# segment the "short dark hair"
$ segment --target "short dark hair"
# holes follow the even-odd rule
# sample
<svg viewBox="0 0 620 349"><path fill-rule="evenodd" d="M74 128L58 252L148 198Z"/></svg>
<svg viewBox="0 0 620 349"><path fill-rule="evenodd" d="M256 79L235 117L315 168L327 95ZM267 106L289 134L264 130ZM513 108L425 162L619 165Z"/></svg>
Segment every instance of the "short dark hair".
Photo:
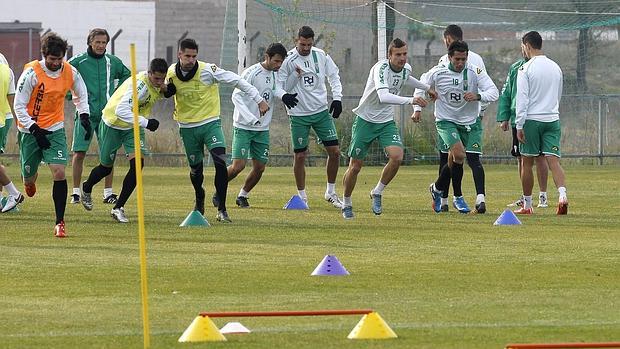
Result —
<svg viewBox="0 0 620 349"><path fill-rule="evenodd" d="M468 46L466 42L462 41L455 41L450 44L450 45L448 49L448 54L449 56L453 56L456 51L461 52L468 52Z"/></svg>
<svg viewBox="0 0 620 349"><path fill-rule="evenodd" d="M446 26L444 33L443 34L444 38L450 36L457 40L458 41L462 41L463 39L463 32L460 26L453 24Z"/></svg>
<svg viewBox="0 0 620 349"><path fill-rule="evenodd" d="M94 39L95 36L101 35L105 35L107 39L107 43L108 42L110 41L110 37L106 29L98 28L93 28L89 33L87 39L87 45L91 46L90 45Z"/></svg>
<svg viewBox="0 0 620 349"><path fill-rule="evenodd" d="M391 54L392 49L395 48L401 48L408 45L408 44L399 38L394 38L390 43L388 47L388 55Z"/></svg>
<svg viewBox="0 0 620 349"><path fill-rule="evenodd" d="M540 34L536 31L531 31L522 36L522 40L523 44L527 44L529 43L532 48L540 50L542 47L543 40Z"/></svg>
<svg viewBox="0 0 620 349"><path fill-rule="evenodd" d="M270 58L277 54L281 56L284 60L287 56L287 52L285 47L280 43L273 43L268 46L268 47L265 52Z"/></svg>
<svg viewBox="0 0 620 349"><path fill-rule="evenodd" d="M184 51L182 50L189 49L193 49L198 51L198 45L195 40L190 38L185 38L187 39L183 39L179 44L179 50Z"/></svg>
<svg viewBox="0 0 620 349"><path fill-rule="evenodd" d="M154 72L165 73L163 74L167 73L168 67L168 65L165 59L161 58L155 58L150 62L149 67L149 72L153 73Z"/></svg>
<svg viewBox="0 0 620 349"><path fill-rule="evenodd" d="M308 39L310 38L314 38L314 32L312 28L308 26L303 26L299 29L298 34L298 38L301 37Z"/></svg>
<svg viewBox="0 0 620 349"><path fill-rule="evenodd" d="M64 56L67 50L68 45L66 40L57 35L55 32L49 32L41 38L41 52L44 57L49 55L58 56Z"/></svg>

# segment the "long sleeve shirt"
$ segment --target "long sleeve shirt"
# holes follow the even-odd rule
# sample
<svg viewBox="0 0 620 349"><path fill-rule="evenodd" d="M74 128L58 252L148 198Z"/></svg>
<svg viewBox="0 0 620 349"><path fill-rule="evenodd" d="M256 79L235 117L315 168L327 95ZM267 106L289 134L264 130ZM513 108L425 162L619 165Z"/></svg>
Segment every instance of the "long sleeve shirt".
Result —
<svg viewBox="0 0 620 349"><path fill-rule="evenodd" d="M327 94L326 81L330 84L333 100L342 100L342 87L339 75L339 70L331 57L322 50L313 46L309 55L303 56L299 54L296 48L289 51L288 55L279 71L278 78L278 83L282 89L277 96L281 100L283 93L298 93L297 98L299 102L295 108L287 109L287 113L292 116L305 116L315 114L326 110L328 105ZM301 75L296 71L301 70Z"/></svg>
<svg viewBox="0 0 620 349"><path fill-rule="evenodd" d="M522 129L526 120L532 120L544 122L551 122L559 120L559 104L561 99L563 86L563 76L561 68L552 60L543 55L533 57L519 69L517 76L516 129Z"/></svg>

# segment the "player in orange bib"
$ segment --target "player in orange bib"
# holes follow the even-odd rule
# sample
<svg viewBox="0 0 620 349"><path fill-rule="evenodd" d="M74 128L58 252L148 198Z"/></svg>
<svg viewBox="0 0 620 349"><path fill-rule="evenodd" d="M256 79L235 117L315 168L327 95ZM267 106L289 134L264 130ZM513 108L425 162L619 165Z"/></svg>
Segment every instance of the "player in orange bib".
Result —
<svg viewBox="0 0 620 349"><path fill-rule="evenodd" d="M89 119L88 93L83 80L77 70L63 60L67 49L67 42L55 33L51 32L41 38L42 60L28 63L19 79L14 104L19 134L21 170L27 195L31 197L35 195L38 166L42 161L49 165L54 182L52 192L56 216L55 237L66 237L64 217L68 191L65 170L67 159L67 146L64 128L64 97L70 89L75 97L73 100L79 114L80 123L85 130L85 139L91 138L92 132Z"/></svg>

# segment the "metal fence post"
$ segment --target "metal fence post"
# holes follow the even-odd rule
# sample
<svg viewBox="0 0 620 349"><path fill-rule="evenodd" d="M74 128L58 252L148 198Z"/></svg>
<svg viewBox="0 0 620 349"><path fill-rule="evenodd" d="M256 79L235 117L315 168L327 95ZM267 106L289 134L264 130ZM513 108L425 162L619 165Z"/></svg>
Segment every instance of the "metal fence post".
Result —
<svg viewBox="0 0 620 349"><path fill-rule="evenodd" d="M602 118L602 113L603 97L599 97L598 100L598 153L599 165L603 165L603 139Z"/></svg>

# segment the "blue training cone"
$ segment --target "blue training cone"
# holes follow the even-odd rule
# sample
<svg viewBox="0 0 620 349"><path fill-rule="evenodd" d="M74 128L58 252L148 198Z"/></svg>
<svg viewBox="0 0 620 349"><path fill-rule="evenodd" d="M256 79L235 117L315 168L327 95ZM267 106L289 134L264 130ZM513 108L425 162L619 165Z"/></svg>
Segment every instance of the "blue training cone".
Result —
<svg viewBox="0 0 620 349"><path fill-rule="evenodd" d="M521 221L517 218L513 211L506 209L500 215L494 223L494 225L522 225Z"/></svg>
<svg viewBox="0 0 620 349"><path fill-rule="evenodd" d="M298 195L293 195L289 201L284 205L283 209L290 210L308 210L309 208L305 201Z"/></svg>
<svg viewBox="0 0 620 349"><path fill-rule="evenodd" d="M210 225L204 216L199 212L195 210L191 212L190 212L183 222L179 225L182 227L195 226L206 226L208 227Z"/></svg>

